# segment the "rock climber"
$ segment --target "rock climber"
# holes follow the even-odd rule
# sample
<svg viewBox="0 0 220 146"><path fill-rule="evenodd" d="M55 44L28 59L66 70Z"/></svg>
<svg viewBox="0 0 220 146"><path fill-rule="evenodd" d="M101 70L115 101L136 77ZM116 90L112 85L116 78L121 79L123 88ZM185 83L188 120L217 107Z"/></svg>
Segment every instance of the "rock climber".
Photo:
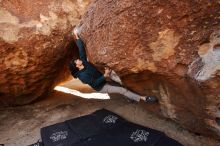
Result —
<svg viewBox="0 0 220 146"><path fill-rule="evenodd" d="M90 63L88 61L86 55L86 53L83 41L80 39L79 34L79 28L75 28L73 31L74 37L79 50L79 59L75 59L70 61L69 68L71 72L71 73L74 78L78 78L82 83L90 85L93 89L100 93L117 93L121 94L130 99L138 102L141 100L148 103L155 103L159 100L154 96L142 96L130 91L127 89L123 87L109 84L106 80L106 79L111 77L111 73L113 72L110 68L106 67L105 68L105 73L103 74L98 70Z"/></svg>

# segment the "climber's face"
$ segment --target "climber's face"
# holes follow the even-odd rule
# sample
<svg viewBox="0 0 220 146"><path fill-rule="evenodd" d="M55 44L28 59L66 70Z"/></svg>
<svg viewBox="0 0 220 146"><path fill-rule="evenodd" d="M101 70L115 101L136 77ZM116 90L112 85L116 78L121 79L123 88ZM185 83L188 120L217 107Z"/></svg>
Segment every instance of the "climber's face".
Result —
<svg viewBox="0 0 220 146"><path fill-rule="evenodd" d="M82 60L78 59L77 59L73 62L75 62L77 68L79 68L82 64Z"/></svg>

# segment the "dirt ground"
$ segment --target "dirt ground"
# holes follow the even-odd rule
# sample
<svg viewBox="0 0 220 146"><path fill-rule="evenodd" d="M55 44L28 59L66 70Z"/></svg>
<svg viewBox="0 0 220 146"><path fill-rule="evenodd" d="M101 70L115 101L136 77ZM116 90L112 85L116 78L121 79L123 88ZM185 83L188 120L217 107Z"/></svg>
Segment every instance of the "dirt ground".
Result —
<svg viewBox="0 0 220 146"><path fill-rule="evenodd" d="M164 119L157 116L147 111L138 103L129 102L127 99L119 95L110 95L111 100L107 99L103 100L99 99L88 99L73 95L72 94L54 90L52 94L46 98L25 106L13 107L0 107L0 144L5 144L5 146L25 146L33 143L40 139L40 128L53 124L84 115L88 114L98 109L105 108L118 114L128 120L135 123L164 132L169 136L174 139L186 146L220 146L220 142L213 139L197 135L190 132L182 128L174 122L168 119ZM78 81L74 81L63 84L62 86L74 89L84 93L93 92L88 86L83 85Z"/></svg>

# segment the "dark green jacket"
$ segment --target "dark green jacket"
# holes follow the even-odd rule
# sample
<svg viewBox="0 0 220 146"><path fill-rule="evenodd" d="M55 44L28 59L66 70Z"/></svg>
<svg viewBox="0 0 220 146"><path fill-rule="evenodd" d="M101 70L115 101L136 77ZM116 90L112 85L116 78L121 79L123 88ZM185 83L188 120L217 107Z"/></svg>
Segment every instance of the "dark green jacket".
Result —
<svg viewBox="0 0 220 146"><path fill-rule="evenodd" d="M80 70L72 75L75 77L76 77L82 81L83 83L88 84L94 89L97 91L101 90L101 88L105 85L106 81L106 80L102 73L99 71L91 64L87 61L86 53L84 45L81 39L77 39L76 42L77 45L79 49L79 55L81 60L82 60L84 67L84 69ZM70 71L71 69L71 64L70 66Z"/></svg>

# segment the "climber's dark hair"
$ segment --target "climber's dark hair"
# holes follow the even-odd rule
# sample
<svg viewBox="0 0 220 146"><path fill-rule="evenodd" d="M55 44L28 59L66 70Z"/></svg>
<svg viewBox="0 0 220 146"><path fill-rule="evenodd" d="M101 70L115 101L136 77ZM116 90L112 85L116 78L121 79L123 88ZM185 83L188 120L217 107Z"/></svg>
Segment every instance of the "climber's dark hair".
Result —
<svg viewBox="0 0 220 146"><path fill-rule="evenodd" d="M70 70L72 75L73 75L74 78L77 78L77 74L79 70L76 66L75 60L77 59L73 59L70 61L69 68Z"/></svg>

